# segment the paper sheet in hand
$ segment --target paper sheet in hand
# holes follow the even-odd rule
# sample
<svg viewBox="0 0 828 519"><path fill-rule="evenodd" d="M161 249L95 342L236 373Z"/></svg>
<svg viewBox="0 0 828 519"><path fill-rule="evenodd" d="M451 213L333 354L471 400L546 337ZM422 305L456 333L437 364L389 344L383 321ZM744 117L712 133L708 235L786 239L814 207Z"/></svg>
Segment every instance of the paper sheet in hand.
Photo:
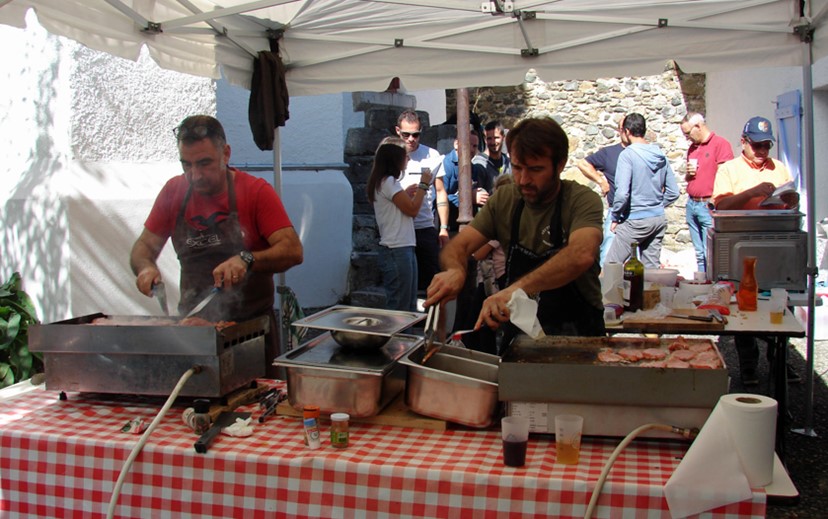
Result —
<svg viewBox="0 0 828 519"><path fill-rule="evenodd" d="M538 302L529 298L527 294L521 289L517 289L512 295L507 305L510 313L510 321L521 330L533 339L537 339L546 336L537 317Z"/></svg>

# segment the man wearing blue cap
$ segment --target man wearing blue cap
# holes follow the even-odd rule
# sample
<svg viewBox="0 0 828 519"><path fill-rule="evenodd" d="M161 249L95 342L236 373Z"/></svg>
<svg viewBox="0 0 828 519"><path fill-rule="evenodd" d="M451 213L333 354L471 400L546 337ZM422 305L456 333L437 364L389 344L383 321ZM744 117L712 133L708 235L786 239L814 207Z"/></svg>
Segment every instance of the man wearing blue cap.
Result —
<svg viewBox="0 0 828 519"><path fill-rule="evenodd" d="M718 169L713 189L712 202L716 210L733 210L760 209L760 203L773 193L776 187L792 181L792 174L782 162L772 159L769 154L774 142L771 121L759 116L750 119L744 126L741 138L742 154L738 157L721 165ZM734 340L739 359L742 383L746 386L754 386L758 384L757 368L759 357L759 349L754 336L736 336ZM799 194L794 192L780 197L786 202L780 205L762 206L761 209L793 209L799 206ZM788 380L792 382L798 380L798 376L788 367Z"/></svg>
<svg viewBox="0 0 828 519"><path fill-rule="evenodd" d="M738 157L721 165L718 169L712 195L713 206L717 210L734 210L759 209L762 201L774 192L777 187L793 180L790 172L784 164L769 157L770 151L774 144L771 121L762 117L753 117L744 126L741 138L742 154ZM764 206L763 209L785 209L798 207L799 197L798 193L791 193L785 200L784 206Z"/></svg>

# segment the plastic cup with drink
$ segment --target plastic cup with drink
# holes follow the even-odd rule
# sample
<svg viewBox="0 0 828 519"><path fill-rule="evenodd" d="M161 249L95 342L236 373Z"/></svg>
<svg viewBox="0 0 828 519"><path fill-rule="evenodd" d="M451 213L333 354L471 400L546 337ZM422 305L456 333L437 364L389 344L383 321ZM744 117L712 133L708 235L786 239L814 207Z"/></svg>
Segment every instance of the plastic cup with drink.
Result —
<svg viewBox="0 0 828 519"><path fill-rule="evenodd" d="M528 442L529 428L529 419L525 417L513 416L501 418L501 424L503 447L503 459L504 465L512 467L524 467Z"/></svg>
<svg viewBox="0 0 828 519"><path fill-rule="evenodd" d="M786 306L787 308L788 295L786 290L781 288L771 288L770 305L770 320L771 324L782 324Z"/></svg>
<svg viewBox="0 0 828 519"><path fill-rule="evenodd" d="M698 164L698 159L692 158L693 159L688 159L688 166L686 170L687 175L693 177L691 176L695 176L697 170Z"/></svg>
<svg viewBox="0 0 828 519"><path fill-rule="evenodd" d="M573 465L578 463L580 452L583 423L583 417L576 415L555 415L555 424L556 450L557 451L556 462L562 464Z"/></svg>

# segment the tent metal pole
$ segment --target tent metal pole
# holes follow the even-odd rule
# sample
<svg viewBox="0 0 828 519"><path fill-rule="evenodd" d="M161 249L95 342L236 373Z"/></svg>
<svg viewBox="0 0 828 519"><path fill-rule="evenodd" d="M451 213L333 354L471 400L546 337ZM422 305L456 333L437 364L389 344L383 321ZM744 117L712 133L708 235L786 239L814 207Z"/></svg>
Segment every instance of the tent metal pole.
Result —
<svg viewBox="0 0 828 519"><path fill-rule="evenodd" d="M802 429L793 429L794 432L807 436L817 436L813 428L814 380L814 354L815 286L817 274L816 261L816 202L814 138L813 95L812 70L812 51L810 38L803 38L802 50L803 54L803 104L805 133L803 154L807 195L807 242L808 258L807 263L808 285L808 312L806 332L806 388L805 417Z"/></svg>
<svg viewBox="0 0 828 519"><path fill-rule="evenodd" d="M474 195L473 191L471 169L470 130L470 106L468 88L458 88L456 92L456 130L458 161L458 186L459 204L457 221L461 227L469 223L472 219Z"/></svg>
<svg viewBox="0 0 828 519"><path fill-rule="evenodd" d="M280 127L276 126L274 133L273 144L273 181L276 192L280 199L283 199L282 178L281 150ZM281 314L284 307L284 299L288 296L277 289L277 294L276 309L279 327L285 320L285 316ZM290 331L290 327L282 327L279 336L279 355L283 354L287 352L287 338ZM286 286L286 276L284 272L277 273L277 287L282 287Z"/></svg>

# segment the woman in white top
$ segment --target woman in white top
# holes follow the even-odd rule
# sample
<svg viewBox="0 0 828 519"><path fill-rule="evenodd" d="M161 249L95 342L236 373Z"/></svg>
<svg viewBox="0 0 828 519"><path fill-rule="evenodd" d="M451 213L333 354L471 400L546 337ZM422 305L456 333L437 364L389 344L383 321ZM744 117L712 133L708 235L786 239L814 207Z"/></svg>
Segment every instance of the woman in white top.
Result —
<svg viewBox="0 0 828 519"><path fill-rule="evenodd" d="M373 205L380 236L380 248L379 257L384 286L386 291L388 310L416 311L417 268L415 252L416 241L413 221L413 217L417 215L431 181L432 173L424 172L413 197L409 196L402 187L399 180L409 160L402 139L388 138L382 142L376 153L371 173L367 183L367 196Z"/></svg>

